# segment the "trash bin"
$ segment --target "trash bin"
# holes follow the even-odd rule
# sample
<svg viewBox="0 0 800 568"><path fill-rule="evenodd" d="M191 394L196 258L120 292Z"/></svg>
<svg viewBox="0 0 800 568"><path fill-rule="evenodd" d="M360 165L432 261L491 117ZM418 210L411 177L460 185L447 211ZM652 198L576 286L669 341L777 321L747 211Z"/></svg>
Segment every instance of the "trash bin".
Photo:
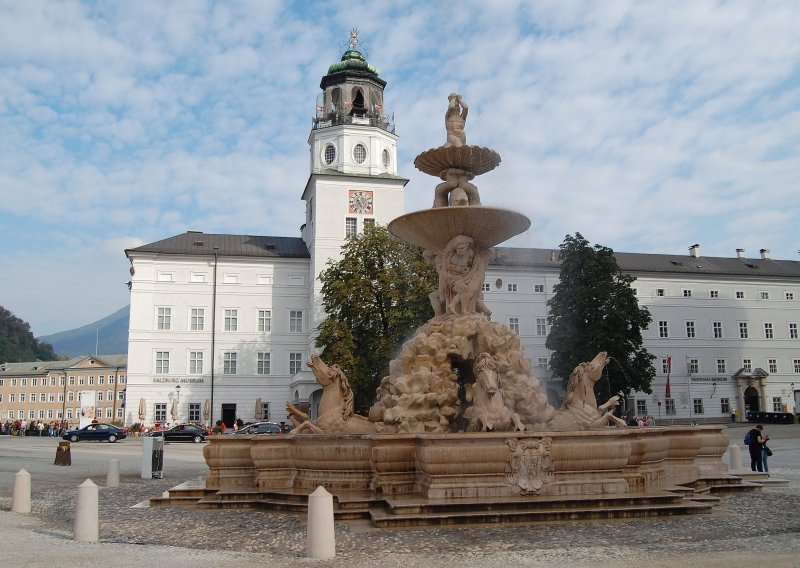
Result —
<svg viewBox="0 0 800 568"><path fill-rule="evenodd" d="M59 442L57 449L55 458L54 465L69 466L71 465L71 447L69 441Z"/></svg>
<svg viewBox="0 0 800 568"><path fill-rule="evenodd" d="M155 437L147 436L143 438L143 444L141 470L141 477L145 479L163 478L163 456L164 440L163 436Z"/></svg>

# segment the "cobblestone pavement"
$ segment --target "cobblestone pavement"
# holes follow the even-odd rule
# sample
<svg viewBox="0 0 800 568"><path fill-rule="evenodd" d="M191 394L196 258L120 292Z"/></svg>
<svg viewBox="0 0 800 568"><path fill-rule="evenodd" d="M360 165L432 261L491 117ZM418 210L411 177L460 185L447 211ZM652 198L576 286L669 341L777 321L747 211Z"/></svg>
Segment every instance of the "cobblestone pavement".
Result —
<svg viewBox="0 0 800 568"><path fill-rule="evenodd" d="M198 510L179 507L136 508L132 506L204 472L198 446L169 444L166 455L184 453L172 466L178 478L145 481L129 471L139 458L141 443L130 439L113 446L96 444L84 451L98 453L97 465L103 466L118 447L127 444L125 457L120 454L122 476L120 488L105 488L105 469L90 476L100 487L101 545L71 541L78 484L83 480L66 467L55 471L24 451L25 439L8 444L0 438L0 521L4 527L19 525L23 541L43 539L84 559L59 565L102 565L99 547L121 568L120 558L136 557L138 566L150 556L159 563L175 568L207 561L240 566L355 566L378 564L385 566L549 566L567 562L574 566L617 566L643 562L650 568L661 566L748 566L768 562L773 567L800 565L800 425L768 426L775 455L770 459L771 475L789 480L789 486L766 488L761 492L725 495L712 514L664 518L530 524L481 525L461 528L375 529L366 521L336 522L337 559L320 563L304 558L305 520L300 516L248 510ZM21 465L32 473L33 487L32 515L9 514L12 486L10 472ZM9 549L9 539L1 539L0 558L22 553L25 549ZM731 439L739 444L746 430L743 426L729 429ZM56 442L44 442L40 454L54 449ZM73 446L73 462L83 447ZM37 481L37 465L45 481ZM23 559L32 560L29 547ZM39 564L15 563L22 566Z"/></svg>

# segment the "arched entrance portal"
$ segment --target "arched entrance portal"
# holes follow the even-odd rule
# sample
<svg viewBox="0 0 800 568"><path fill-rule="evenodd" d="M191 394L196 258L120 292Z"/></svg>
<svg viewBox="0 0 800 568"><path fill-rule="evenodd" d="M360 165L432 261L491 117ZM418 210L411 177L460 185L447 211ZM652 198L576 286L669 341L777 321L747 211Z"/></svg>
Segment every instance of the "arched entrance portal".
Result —
<svg viewBox="0 0 800 568"><path fill-rule="evenodd" d="M753 411L755 412L760 411L759 394L756 388L751 386L747 388L744 392L744 398L746 411Z"/></svg>

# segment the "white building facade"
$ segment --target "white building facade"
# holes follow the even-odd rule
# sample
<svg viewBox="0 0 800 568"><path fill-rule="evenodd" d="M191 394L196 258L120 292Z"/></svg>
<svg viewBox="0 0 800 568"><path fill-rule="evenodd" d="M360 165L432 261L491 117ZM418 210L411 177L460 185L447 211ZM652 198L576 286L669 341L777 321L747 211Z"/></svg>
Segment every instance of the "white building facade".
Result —
<svg viewBox="0 0 800 568"><path fill-rule="evenodd" d="M131 309L125 424L205 423L262 420L286 421L285 403L289 400L314 412L322 392L304 363L314 351L315 331L324 317L318 277L330 260L338 258L344 241L370 224L386 224L404 212L404 179L397 174L397 137L383 105L384 82L358 51L350 48L321 81L314 124L309 136L310 176L301 196L307 207L299 238L212 234L192 231L126 251L131 263ZM695 246L687 256L617 253L620 268L638 278L634 285L641 303L650 309L654 321L645 334L645 347L657 357L653 394L635 393L630 399L636 414L677 421L729 420L734 412L741 418L746 410L794 409L800 382L800 262L757 258L703 258ZM495 248L484 285L485 300L497 320L517 331L538 375L544 379L552 403L560 398L560 380L548 380L547 302L559 277L558 250ZM664 397L668 369L672 396Z"/></svg>

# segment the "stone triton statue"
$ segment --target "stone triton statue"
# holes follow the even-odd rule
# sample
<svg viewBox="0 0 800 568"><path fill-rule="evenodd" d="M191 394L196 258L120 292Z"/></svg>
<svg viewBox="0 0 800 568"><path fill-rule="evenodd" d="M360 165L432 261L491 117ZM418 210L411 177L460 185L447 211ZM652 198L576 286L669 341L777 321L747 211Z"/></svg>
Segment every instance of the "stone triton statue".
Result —
<svg viewBox="0 0 800 568"><path fill-rule="evenodd" d="M454 146L458 147L466 145L465 124L469 110L468 106L463 100L460 94L452 93L448 97L448 106L445 117L445 123L447 135L447 140L444 146L447 147Z"/></svg>

